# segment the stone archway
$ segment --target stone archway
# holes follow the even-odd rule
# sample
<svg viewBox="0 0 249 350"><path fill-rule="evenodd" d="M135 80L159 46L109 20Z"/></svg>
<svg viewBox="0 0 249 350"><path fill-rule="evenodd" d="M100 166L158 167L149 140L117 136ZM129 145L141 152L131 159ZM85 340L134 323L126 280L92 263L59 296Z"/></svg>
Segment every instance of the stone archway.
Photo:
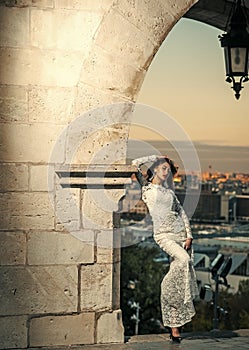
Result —
<svg viewBox="0 0 249 350"><path fill-rule="evenodd" d="M96 249L98 239L105 235L105 229L100 230L88 223L82 222L82 212L87 211L90 217L96 215L94 203L89 204L86 192L73 188L71 200L76 202L79 208L76 216L66 217L72 227L89 232L89 244L80 244L64 227L63 217L59 221L56 215L62 203L56 202L55 212L50 203L47 181L47 171L51 152L60 134L77 116L96 107L113 103L135 101L147 70L160 45L174 25L197 0L164 1L134 0L3 0L0 5L1 27L0 69L1 119L1 145L0 149L1 183L1 267L0 343L2 348L24 348L57 345L123 342L123 330L119 304L113 292L117 286L119 259L111 249ZM83 151L75 164L89 164L93 156L103 148L102 163L115 151L119 152L119 163L125 165L125 147L129 129L122 126L122 120L125 110L117 115L98 114L100 119L109 118L112 125L110 129L104 129L90 138L86 137ZM112 217L101 210L98 215L107 231L113 227ZM61 166L67 163L67 143L62 144L56 163ZM123 193L119 188L111 193L117 203ZM55 176L54 188L49 191L56 193L61 178ZM71 207L71 201L65 201L62 206L65 212ZM89 124L93 115L89 112ZM111 140L114 146L107 148ZM125 170L117 167L116 172Z"/></svg>

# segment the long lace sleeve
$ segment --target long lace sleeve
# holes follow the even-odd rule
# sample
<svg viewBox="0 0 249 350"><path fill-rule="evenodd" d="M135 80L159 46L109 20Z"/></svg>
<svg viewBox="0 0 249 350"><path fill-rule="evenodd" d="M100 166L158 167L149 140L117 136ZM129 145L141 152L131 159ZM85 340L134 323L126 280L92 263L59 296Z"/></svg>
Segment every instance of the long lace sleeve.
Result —
<svg viewBox="0 0 249 350"><path fill-rule="evenodd" d="M175 194L174 196L174 198L175 212L176 210L181 218L182 218L186 231L187 238L193 238L191 230L191 228L189 220L185 212L185 211L179 201Z"/></svg>
<svg viewBox="0 0 249 350"><path fill-rule="evenodd" d="M154 155L149 155L151 156L146 156L135 159L132 161L132 165L133 165L137 166L138 170L138 174L137 172L136 176L141 186L145 186L143 185L147 184L147 180L144 177L141 170L141 166L146 163L148 162L152 162L156 161L158 156Z"/></svg>

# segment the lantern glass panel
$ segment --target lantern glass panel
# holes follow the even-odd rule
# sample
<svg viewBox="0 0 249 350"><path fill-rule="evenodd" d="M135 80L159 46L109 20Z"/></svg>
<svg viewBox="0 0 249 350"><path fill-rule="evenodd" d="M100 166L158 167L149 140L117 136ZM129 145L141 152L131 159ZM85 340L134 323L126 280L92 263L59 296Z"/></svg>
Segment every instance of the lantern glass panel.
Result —
<svg viewBox="0 0 249 350"><path fill-rule="evenodd" d="M230 48L231 52L231 70L233 75L246 75L247 73L247 48L233 47Z"/></svg>

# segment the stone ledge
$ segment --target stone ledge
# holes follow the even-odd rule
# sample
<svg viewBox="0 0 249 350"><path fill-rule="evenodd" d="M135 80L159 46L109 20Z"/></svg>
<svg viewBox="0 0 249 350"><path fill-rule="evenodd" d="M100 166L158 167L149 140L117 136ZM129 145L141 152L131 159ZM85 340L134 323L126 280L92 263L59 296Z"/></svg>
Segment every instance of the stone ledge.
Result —
<svg viewBox="0 0 249 350"><path fill-rule="evenodd" d="M57 167L56 172L59 177L61 186L64 187L87 188L103 188L103 186L106 188L123 188L125 184L131 183L131 175L137 171L137 167L130 165L108 165L103 164L93 165L81 164L83 165L65 166Z"/></svg>

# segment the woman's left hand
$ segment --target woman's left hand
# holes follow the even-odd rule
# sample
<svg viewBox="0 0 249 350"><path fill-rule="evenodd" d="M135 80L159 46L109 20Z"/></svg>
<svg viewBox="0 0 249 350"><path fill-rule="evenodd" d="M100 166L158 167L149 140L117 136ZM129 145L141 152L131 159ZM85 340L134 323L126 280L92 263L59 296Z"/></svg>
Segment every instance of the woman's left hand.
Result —
<svg viewBox="0 0 249 350"><path fill-rule="evenodd" d="M189 250L191 249L192 243L192 238L187 238L184 245L184 249Z"/></svg>

